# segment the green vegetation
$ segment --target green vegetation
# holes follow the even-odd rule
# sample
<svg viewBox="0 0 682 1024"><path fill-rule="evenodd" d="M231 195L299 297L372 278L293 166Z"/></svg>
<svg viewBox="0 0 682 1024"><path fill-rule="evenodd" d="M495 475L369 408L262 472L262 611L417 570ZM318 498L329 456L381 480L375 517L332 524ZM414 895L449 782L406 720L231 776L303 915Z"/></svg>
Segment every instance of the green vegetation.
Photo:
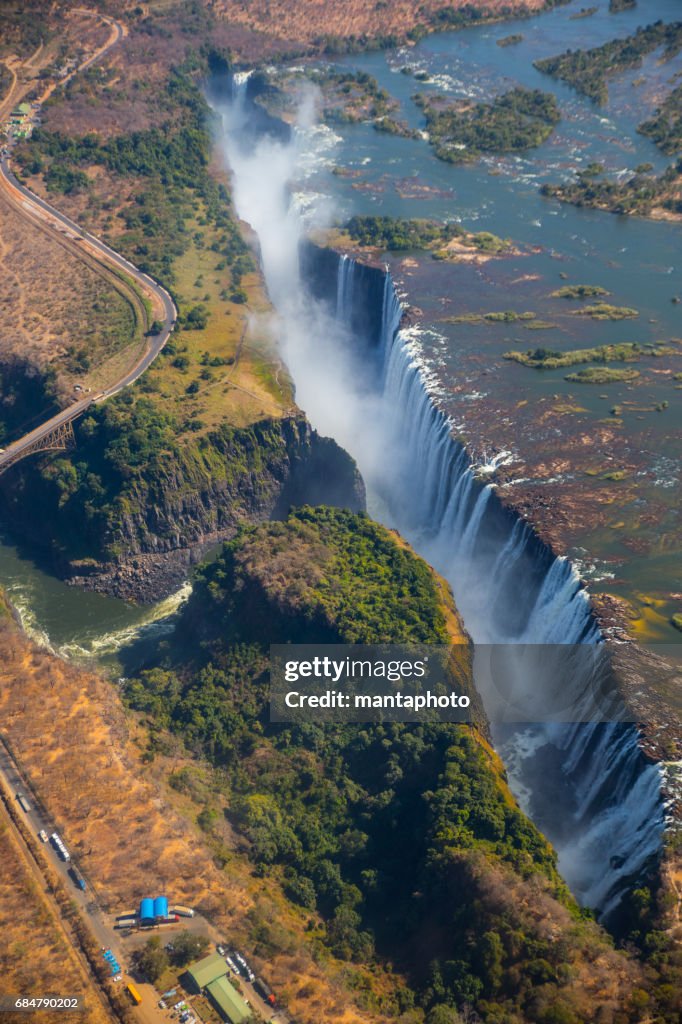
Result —
<svg viewBox="0 0 682 1024"><path fill-rule="evenodd" d="M234 627L235 639L277 633L291 638L289 616L305 618L304 629L333 634L342 643L414 642L448 643L448 635L443 609L443 599L429 566L364 514L328 508L304 509L291 513L285 523L275 522L256 527L244 527L238 539L226 545L219 560L206 566L197 585L210 596ZM255 580L263 593L263 619L259 628L256 596L245 609L236 594ZM272 622L273 609L282 609L283 623ZM281 561L294 571L282 572L276 568Z"/></svg>
<svg viewBox="0 0 682 1024"><path fill-rule="evenodd" d="M682 613L674 613L670 619L672 625L678 630L682 631Z"/></svg>
<svg viewBox="0 0 682 1024"><path fill-rule="evenodd" d="M376 131L401 137L416 139L422 138L420 132L409 127L406 122L397 120L388 116L378 117L373 123L373 126Z"/></svg>
<svg viewBox="0 0 682 1024"><path fill-rule="evenodd" d="M638 370L618 369L605 367L603 368L588 368L568 375L564 378L569 382L592 384L604 384L616 382L629 382L637 379L640 375Z"/></svg>
<svg viewBox="0 0 682 1024"><path fill-rule="evenodd" d="M78 138L42 129L36 130L31 139L16 149L17 160L26 175L43 175L48 191L68 193L90 189L91 183L86 168L101 165L117 178L140 180L141 185L132 204L124 206L120 213L126 231L115 239L117 247L143 270L171 287L174 282L173 262L187 251L193 240L191 224L200 202L205 219L220 233L219 253L230 268L233 286L238 287L243 275L253 269L253 261L230 212L230 198L225 186L215 181L208 169L212 151L208 108L192 76L197 68L191 59L171 73L167 85L166 101L172 104L175 115L174 125L120 135L104 140L93 134Z"/></svg>
<svg viewBox="0 0 682 1024"><path fill-rule="evenodd" d="M0 445L5 446L35 426L36 422L56 414L59 409L56 390L56 376L53 370L47 370L42 377L35 372L34 368L17 361L10 363L0 363Z"/></svg>
<svg viewBox="0 0 682 1024"><path fill-rule="evenodd" d="M511 46L516 45L522 42L524 38L523 34L519 33L514 33L497 40L497 46L504 48Z"/></svg>
<svg viewBox="0 0 682 1024"><path fill-rule="evenodd" d="M430 250L434 259L444 260L456 256L457 252L472 248L482 253L498 255L512 251L511 242L486 231L473 233L453 222L445 223L427 219L410 219L381 216L353 216L343 227L352 240L360 245L388 251ZM454 242L460 250L451 248Z"/></svg>
<svg viewBox="0 0 682 1024"><path fill-rule="evenodd" d="M573 315L578 316L587 316L595 320L601 320L616 321L635 318L639 316L638 310L628 307L620 307L601 302L574 311Z"/></svg>
<svg viewBox="0 0 682 1024"><path fill-rule="evenodd" d="M484 319L493 322L501 322L508 323L512 322L533 320L535 317L535 313L528 311L519 313L512 311L505 311L501 312L491 312L484 314Z"/></svg>
<svg viewBox="0 0 682 1024"><path fill-rule="evenodd" d="M430 248L436 245L443 245L452 239L464 236L465 232L462 227L454 223L444 224L440 222L424 219L408 219L383 216L359 216L355 215L343 227L358 245L375 247L388 251L401 251Z"/></svg>
<svg viewBox="0 0 682 1024"><path fill-rule="evenodd" d="M154 544L172 549L177 543L178 525L175 511L193 494L196 502L192 529L201 529L200 516L210 516L212 530L246 518L250 501L259 508L275 501L295 449L305 458L305 450L297 448L295 438L287 438L288 422L265 420L238 429L225 423L195 438L181 440L182 430L192 431L192 411L188 401L165 409L138 384L105 404L93 407L76 425L77 449L49 462L23 464L15 473L14 486L6 501L24 527L49 509L50 529L45 539L61 557L114 560L129 549L131 534L146 533L150 510L154 510ZM210 493L220 493L219 510L203 507Z"/></svg>
<svg viewBox="0 0 682 1024"><path fill-rule="evenodd" d="M344 959L371 965L376 951L409 974L411 987L367 1006L404 1020L456 1021L456 1009L466 1003L489 1020L557 1021L537 1006L573 1005L581 986L574 981L589 961L611 953L593 922L582 918L556 874L552 850L510 799L496 759L475 729L450 724L276 725L269 723L267 641L326 642L443 640L449 600L428 567L390 533L364 516L322 508L303 508L281 521L243 530L199 576L165 663L126 683L124 698L152 724L150 757L166 729L182 739L190 751L217 766L229 792L229 819L249 839L249 854L259 875L279 880L290 900L323 916L322 928L310 921L322 957L327 950ZM429 956L423 956L423 935L429 933ZM468 647L460 669L468 677ZM193 661L181 653L186 637ZM519 985L518 977L532 978L532 985ZM572 1010L567 1020L587 1019Z"/></svg>
<svg viewBox="0 0 682 1024"><path fill-rule="evenodd" d="M490 103L479 103L464 107L461 103L447 104L421 93L412 98L424 113L430 141L438 158L451 163L460 163L474 160L483 153L521 152L539 145L549 137L560 119L559 109L553 94L518 87L496 98Z"/></svg>
<svg viewBox="0 0 682 1024"><path fill-rule="evenodd" d="M133 955L136 967L147 980L153 984L163 975L170 965L170 960L168 954L162 945L160 936L154 934L147 941L143 947Z"/></svg>
<svg viewBox="0 0 682 1024"><path fill-rule="evenodd" d="M428 12L422 11L428 21L428 25L418 24L408 33L408 38L417 41L429 30L438 32L463 29L481 22L500 20L506 16L512 16L516 17L524 13L523 9L516 9L505 6L499 7L494 6L490 8L473 3L467 2L457 7L445 4L441 8ZM569 0L545 0L543 7L545 11L564 4Z"/></svg>
<svg viewBox="0 0 682 1024"><path fill-rule="evenodd" d="M612 13L617 13L621 11L633 9L637 6L637 0L609 0L609 11Z"/></svg>
<svg viewBox="0 0 682 1024"><path fill-rule="evenodd" d="M322 112L322 119L329 123L355 123L363 120L386 117L398 104L379 86L376 78L363 71L350 71L327 68L323 70L315 69L307 69L304 76L319 87L323 94L325 105Z"/></svg>
<svg viewBox="0 0 682 1024"><path fill-rule="evenodd" d="M561 55L536 61L534 65L538 70L567 82L580 93L601 104L605 103L608 97L607 77L641 64L643 57L660 47L664 47L664 59L672 59L682 46L682 21L666 25L661 20L644 28L638 28L634 34L626 38L613 40L593 49L569 51Z"/></svg>
<svg viewBox="0 0 682 1024"><path fill-rule="evenodd" d="M593 16L597 11L599 7L593 6L595 7L582 8L577 12L569 16L569 20L579 20Z"/></svg>
<svg viewBox="0 0 682 1024"><path fill-rule="evenodd" d="M521 321L531 321L535 319L535 313L528 311L519 313L514 311L504 311L500 312L491 312L483 314L470 313L442 318L442 322L456 324L460 323L475 324L481 324L486 322L493 323L511 323Z"/></svg>
<svg viewBox="0 0 682 1024"><path fill-rule="evenodd" d="M571 350L564 352L543 348L530 349L526 352L511 351L504 353L504 358L520 363L525 366L543 369L552 369L571 366L578 364L592 362L604 363L614 361L626 361L637 360L643 356L651 353L651 348L647 348L636 343L623 343L616 345L606 345L590 348Z"/></svg>
<svg viewBox="0 0 682 1024"><path fill-rule="evenodd" d="M591 285L584 285L574 285L564 286L552 292L551 297L557 298L580 299L607 295L610 293L601 286Z"/></svg>
<svg viewBox="0 0 682 1024"><path fill-rule="evenodd" d="M499 254L509 250L511 247L509 240L503 240L491 232L481 231L469 235L463 239L463 244L472 246L481 252L495 254Z"/></svg>
<svg viewBox="0 0 682 1024"><path fill-rule="evenodd" d="M185 930L173 936L172 942L173 948L170 957L170 962L177 967L184 967L203 956L208 948L210 940L204 935L195 933Z"/></svg>
<svg viewBox="0 0 682 1024"><path fill-rule="evenodd" d="M623 181L600 179L604 169L578 172L573 183L559 185L543 184L541 194L577 205L601 209L618 214L650 215L656 208L679 217L682 212L682 158L657 177L649 173L651 167L647 165L637 170L632 177Z"/></svg>
<svg viewBox="0 0 682 1024"><path fill-rule="evenodd" d="M637 129L639 133L649 138L667 155L679 155L682 151L682 84L673 90L656 111L653 118L640 124Z"/></svg>

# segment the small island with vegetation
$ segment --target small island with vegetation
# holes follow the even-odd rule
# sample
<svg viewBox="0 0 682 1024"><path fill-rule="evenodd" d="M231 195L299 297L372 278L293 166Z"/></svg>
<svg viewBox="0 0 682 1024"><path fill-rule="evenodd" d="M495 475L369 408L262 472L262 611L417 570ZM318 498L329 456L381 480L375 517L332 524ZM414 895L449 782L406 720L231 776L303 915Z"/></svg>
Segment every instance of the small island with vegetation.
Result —
<svg viewBox="0 0 682 1024"><path fill-rule="evenodd" d="M618 214L646 216L656 219L682 220L682 158L658 176L652 173L650 164L637 167L629 178L619 181L603 177L604 169L602 165L592 165L577 174L572 182L557 184L544 183L541 187L541 194L575 205L599 209Z"/></svg>
<svg viewBox="0 0 682 1024"><path fill-rule="evenodd" d="M519 33L515 33L503 37L497 40L497 46L504 48L510 46L516 45L522 42L524 38L523 34Z"/></svg>
<svg viewBox="0 0 682 1024"><path fill-rule="evenodd" d="M630 307L621 307L602 302L590 305L574 311L573 316L587 316L596 320L604 320L615 321L635 318L639 316L638 310Z"/></svg>
<svg viewBox="0 0 682 1024"><path fill-rule="evenodd" d="M621 369L605 367L601 368L592 367L584 369L567 375L564 379L570 382L588 384L605 384L617 382L623 382L627 383L637 379L640 375L639 371L631 369Z"/></svg>
<svg viewBox="0 0 682 1024"><path fill-rule="evenodd" d="M652 118L640 124L637 129L639 133L649 138L664 153L668 155L677 155L682 153L682 84L672 91L657 110Z"/></svg>
<svg viewBox="0 0 682 1024"><path fill-rule="evenodd" d="M439 159L456 164L473 161L485 153L522 152L540 145L549 138L561 117L556 99L552 94L518 87L495 98L490 102L471 103L467 102L450 102L439 97L416 95L414 101L424 113L430 143Z"/></svg>
<svg viewBox="0 0 682 1024"><path fill-rule="evenodd" d="M637 4L637 0L609 0L609 13L618 13L622 11L636 8Z"/></svg>
<svg viewBox="0 0 682 1024"><path fill-rule="evenodd" d="M607 290L600 286L579 284L580 285L570 285L564 286L552 292L551 297L556 298L579 299L605 296L609 294Z"/></svg>
<svg viewBox="0 0 682 1024"><path fill-rule="evenodd" d="M484 313L467 313L443 317L440 322L454 324L482 325L500 323L506 324L513 323L519 323L527 329L547 329L555 327L556 325L539 320L535 312L531 311L518 312L510 310L504 311L492 311Z"/></svg>
<svg viewBox="0 0 682 1024"><path fill-rule="evenodd" d="M327 243L341 249L352 248L353 244L361 248L385 252L404 252L422 250L430 251L434 259L458 262L472 261L479 262L495 257L518 254L519 250L514 247L510 240L504 240L488 231L472 232L453 222L444 223L437 220L396 218L385 216L354 216L340 229L327 239Z"/></svg>
<svg viewBox="0 0 682 1024"><path fill-rule="evenodd" d="M557 369L586 363L633 362L645 357L654 357L671 354L679 354L679 350L666 341L641 344L634 342L616 344L609 344L587 348L568 350L564 352L543 347L527 350L526 352L512 351L505 352L503 358L531 368L540 369Z"/></svg>
<svg viewBox="0 0 682 1024"><path fill-rule="evenodd" d="M603 104L608 100L608 77L640 65L644 56L662 47L664 60L669 60L677 54L682 46L682 21L668 24L658 21L653 24L640 28L631 36L612 40L600 46L587 50L569 50L560 55L536 61L533 65L540 71L565 82L596 103Z"/></svg>
<svg viewBox="0 0 682 1024"><path fill-rule="evenodd" d="M304 82L311 82L319 89L321 96L321 117L327 124L356 124L369 121L378 131L418 139L422 135L394 117L400 105L386 90L379 86L376 78L366 72L331 66L317 67L306 66L257 72L251 87L256 102L271 115L288 123L294 120L300 105L301 87Z"/></svg>

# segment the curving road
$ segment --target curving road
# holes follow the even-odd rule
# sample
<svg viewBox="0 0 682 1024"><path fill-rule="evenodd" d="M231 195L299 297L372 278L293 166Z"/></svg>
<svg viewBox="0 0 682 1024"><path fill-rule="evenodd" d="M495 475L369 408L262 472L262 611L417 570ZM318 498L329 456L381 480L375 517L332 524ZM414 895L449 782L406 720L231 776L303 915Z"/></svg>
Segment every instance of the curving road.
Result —
<svg viewBox="0 0 682 1024"><path fill-rule="evenodd" d="M122 255L35 194L18 180L11 169L9 152L5 152L0 159L0 184L17 211L35 226L39 226L51 233L62 243L66 235L81 244L74 247L76 254L81 247L84 255L95 259L107 269L119 275L123 273L151 302L156 318L162 325L161 332L147 338L146 348L134 366L106 390L90 395L74 403L0 452L0 473L32 450L36 443L46 438L59 427L74 420L94 403L106 400L134 382L145 372L167 342L177 319L177 309L170 294L161 286ZM105 17L104 22L111 26L112 32L105 45L80 65L74 74L89 67L122 39L126 35L125 27Z"/></svg>

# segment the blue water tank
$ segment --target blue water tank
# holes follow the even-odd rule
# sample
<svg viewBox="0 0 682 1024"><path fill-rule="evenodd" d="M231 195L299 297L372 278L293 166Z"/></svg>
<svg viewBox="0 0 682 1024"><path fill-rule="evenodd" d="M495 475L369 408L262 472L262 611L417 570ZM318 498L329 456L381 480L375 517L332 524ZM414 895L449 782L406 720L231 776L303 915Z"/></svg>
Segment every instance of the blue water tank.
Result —
<svg viewBox="0 0 682 1024"><path fill-rule="evenodd" d="M155 916L154 905L154 900L151 898L143 898L140 903L139 917L141 921L149 921L153 920Z"/></svg>
<svg viewBox="0 0 682 1024"><path fill-rule="evenodd" d="M157 896L154 901L154 916L157 918L168 918L168 899L164 896Z"/></svg>

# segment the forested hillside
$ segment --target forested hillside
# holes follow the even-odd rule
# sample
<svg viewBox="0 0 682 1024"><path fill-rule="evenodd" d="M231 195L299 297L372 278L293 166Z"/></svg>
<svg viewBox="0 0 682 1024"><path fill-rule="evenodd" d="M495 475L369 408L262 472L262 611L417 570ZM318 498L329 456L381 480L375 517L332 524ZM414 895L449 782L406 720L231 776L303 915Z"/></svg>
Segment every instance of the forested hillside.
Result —
<svg viewBox="0 0 682 1024"><path fill-rule="evenodd" d="M280 880L290 900L324 917L319 948L349 961L393 963L408 975L409 988L400 990L401 1021L456 1022L463 1007L475 1008L485 1021L572 1022L594 1020L594 999L604 1021L638 1020L629 994L639 971L576 906L557 874L553 849L514 804L500 765L479 727L442 724L276 725L268 723L268 645L286 638L300 642L465 641L446 585L394 535L361 515L321 508L303 508L281 522L243 530L201 574L165 661L126 685L126 700L154 725L182 737L190 750L219 768L230 790L229 818L247 840L250 856L262 876ZM471 687L469 658L458 658L458 687ZM189 653L199 639L203 655Z"/></svg>

